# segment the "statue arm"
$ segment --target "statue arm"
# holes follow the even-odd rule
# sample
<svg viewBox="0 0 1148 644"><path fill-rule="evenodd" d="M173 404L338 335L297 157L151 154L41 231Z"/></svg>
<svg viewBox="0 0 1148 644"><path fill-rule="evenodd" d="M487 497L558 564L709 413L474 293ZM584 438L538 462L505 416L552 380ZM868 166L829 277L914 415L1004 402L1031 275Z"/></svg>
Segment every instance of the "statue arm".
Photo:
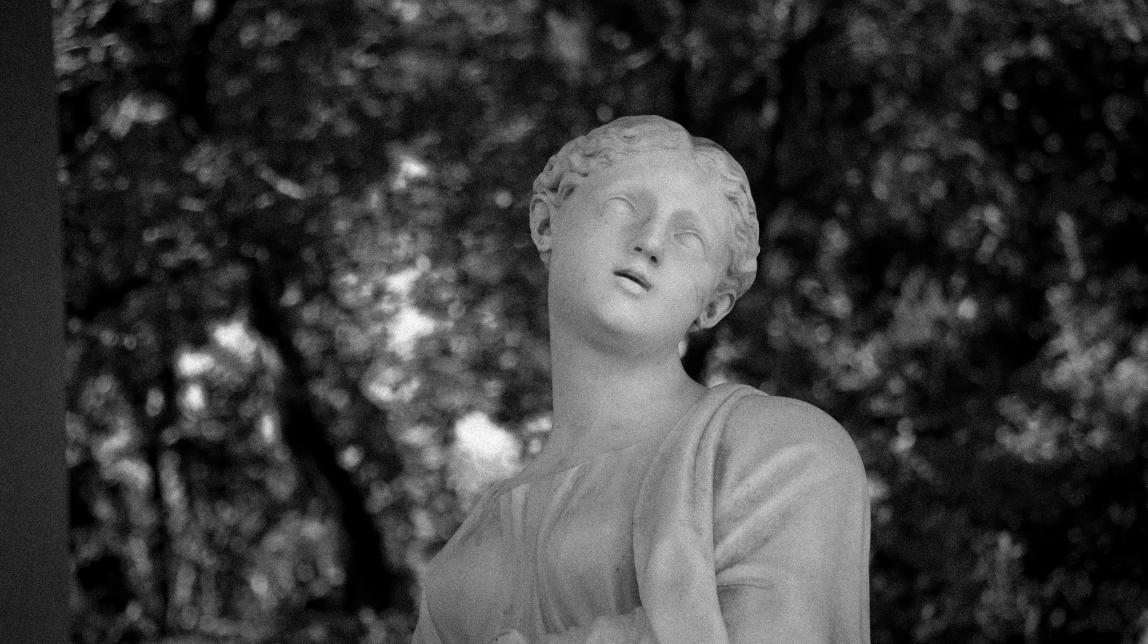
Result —
<svg viewBox="0 0 1148 644"><path fill-rule="evenodd" d="M868 484L855 446L840 425L811 405L783 397L747 397L730 415L718 451L714 473L714 523L715 571L720 609L730 642L799 642L867 644L869 640L868 605L868 567L869 523Z"/></svg>

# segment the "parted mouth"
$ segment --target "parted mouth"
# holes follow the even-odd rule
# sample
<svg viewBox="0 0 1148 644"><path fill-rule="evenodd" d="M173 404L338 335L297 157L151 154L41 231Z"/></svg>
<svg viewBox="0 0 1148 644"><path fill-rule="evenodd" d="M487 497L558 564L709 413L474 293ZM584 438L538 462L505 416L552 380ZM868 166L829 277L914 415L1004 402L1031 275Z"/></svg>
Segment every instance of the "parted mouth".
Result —
<svg viewBox="0 0 1148 644"><path fill-rule="evenodd" d="M614 275L627 279L634 282L642 288L648 290L651 286L647 278L643 274L631 269L620 269L614 271Z"/></svg>

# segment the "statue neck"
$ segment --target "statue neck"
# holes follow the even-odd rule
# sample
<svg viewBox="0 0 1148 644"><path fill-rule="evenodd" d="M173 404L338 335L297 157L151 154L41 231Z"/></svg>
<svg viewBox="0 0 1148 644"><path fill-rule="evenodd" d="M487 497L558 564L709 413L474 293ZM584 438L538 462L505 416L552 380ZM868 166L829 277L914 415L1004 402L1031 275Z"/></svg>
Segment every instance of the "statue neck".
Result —
<svg viewBox="0 0 1148 644"><path fill-rule="evenodd" d="M596 347L552 324L551 329L551 348L553 411L553 431L540 460L553 466L575 463L595 454L636 443L661 431L667 431L705 393L705 388L690 378L682 368L676 347L647 355L619 354Z"/></svg>

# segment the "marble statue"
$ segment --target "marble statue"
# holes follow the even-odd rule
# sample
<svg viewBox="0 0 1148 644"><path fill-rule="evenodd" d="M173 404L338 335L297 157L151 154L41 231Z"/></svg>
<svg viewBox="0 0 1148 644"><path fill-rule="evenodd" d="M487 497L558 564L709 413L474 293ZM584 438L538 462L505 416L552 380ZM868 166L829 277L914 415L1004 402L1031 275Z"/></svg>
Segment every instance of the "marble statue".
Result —
<svg viewBox="0 0 1148 644"><path fill-rule="evenodd" d="M679 344L689 330L710 328L721 320L755 279L759 227L744 170L723 148L657 116L620 118L564 145L536 180L529 216L530 232L547 270L552 360L553 428L545 449L518 474L489 488L426 571L414 642L593 643L868 642L869 487L856 448L841 426L814 406L733 383L706 388L688 377L679 361Z"/></svg>

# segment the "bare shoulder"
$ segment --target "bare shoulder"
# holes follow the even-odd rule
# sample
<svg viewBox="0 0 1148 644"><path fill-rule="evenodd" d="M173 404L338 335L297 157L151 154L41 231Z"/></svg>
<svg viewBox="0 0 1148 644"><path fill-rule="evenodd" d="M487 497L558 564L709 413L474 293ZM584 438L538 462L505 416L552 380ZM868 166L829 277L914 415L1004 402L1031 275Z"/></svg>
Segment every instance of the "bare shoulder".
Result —
<svg viewBox="0 0 1148 644"><path fill-rule="evenodd" d="M759 394L744 396L736 402L727 420L722 441L723 451L743 454L745 458L756 460L766 458L783 452L787 454L803 454L833 469L841 469L864 476L861 460L853 440L841 424L828 414L810 403L787 397Z"/></svg>

